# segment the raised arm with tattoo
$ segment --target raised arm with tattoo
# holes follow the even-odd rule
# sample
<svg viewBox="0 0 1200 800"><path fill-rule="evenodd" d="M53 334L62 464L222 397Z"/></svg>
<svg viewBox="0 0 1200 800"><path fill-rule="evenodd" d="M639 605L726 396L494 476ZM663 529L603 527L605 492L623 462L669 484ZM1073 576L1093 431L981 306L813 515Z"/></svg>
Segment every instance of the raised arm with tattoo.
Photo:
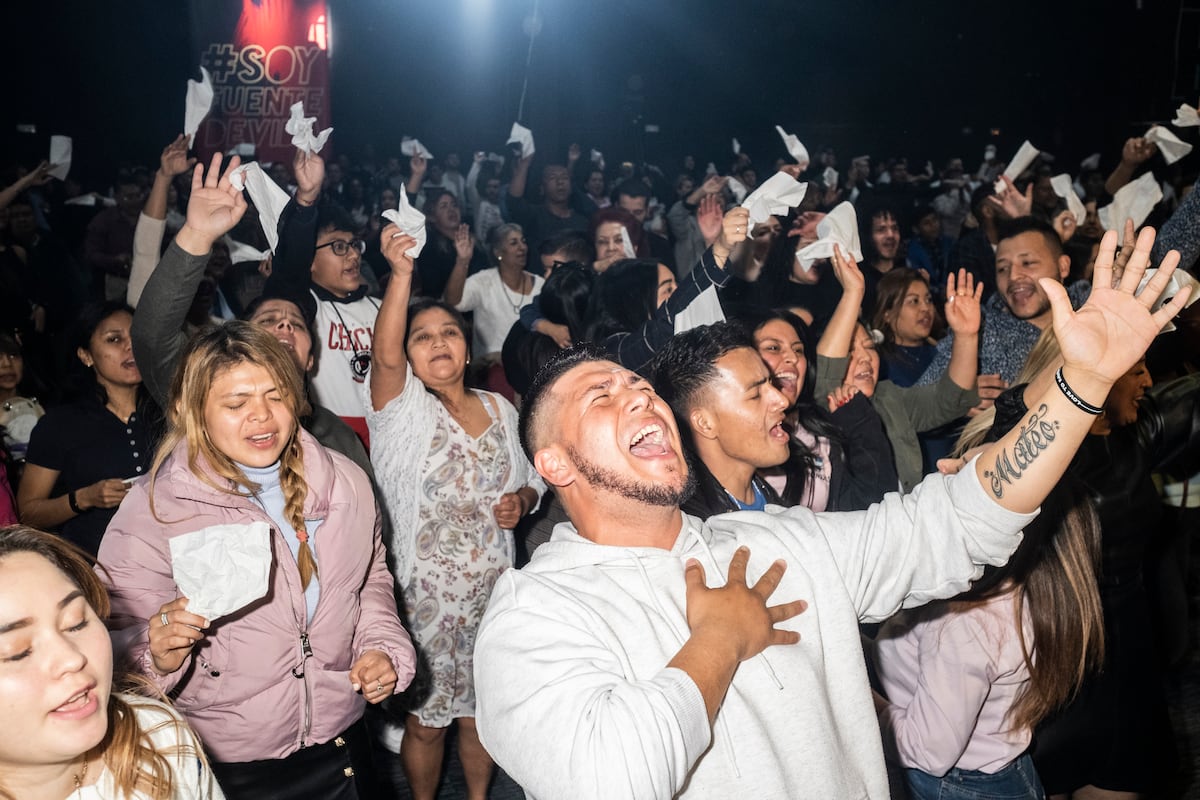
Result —
<svg viewBox="0 0 1200 800"><path fill-rule="evenodd" d="M1153 314L1151 306L1162 293L1179 260L1178 252L1168 252L1154 277L1139 295L1135 291L1149 264L1155 233L1148 227L1141 232L1118 286L1112 287L1113 264L1118 241L1115 230L1105 233L1095 267L1093 291L1086 304L1075 313L1063 286L1045 277L1039 282L1051 301L1054 329L1063 354L1063 367L1037 399L1027 396L1030 412L1022 422L981 454L975 465L977 479L996 501L1009 510L1026 513L1035 510L1063 474L1080 443L1087 434L1112 385L1143 355L1154 337L1183 307L1191 290L1183 290Z"/></svg>

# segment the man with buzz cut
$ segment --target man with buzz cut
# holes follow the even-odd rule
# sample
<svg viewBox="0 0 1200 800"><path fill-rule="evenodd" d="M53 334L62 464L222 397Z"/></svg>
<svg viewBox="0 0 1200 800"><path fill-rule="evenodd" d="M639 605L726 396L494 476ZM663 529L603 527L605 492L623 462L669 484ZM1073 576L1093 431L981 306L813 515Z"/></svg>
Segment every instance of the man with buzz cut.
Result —
<svg viewBox="0 0 1200 800"><path fill-rule="evenodd" d="M726 322L691 329L672 338L650 365L651 383L673 411L697 489L682 506L683 511L703 519L720 512L742 510L763 510L767 503L780 504L780 499L772 487L756 471L781 465L788 459L790 434L783 425L788 401L771 383L769 371L754 346L753 338L739 324Z"/></svg>
<svg viewBox="0 0 1200 800"><path fill-rule="evenodd" d="M1159 329L1184 306L1185 291L1152 315L1150 308L1174 269L1170 257L1139 297L1134 295L1153 241L1144 235L1117 288L1109 288L1116 238L1110 233L1101 246L1092 298L1075 314L1060 284L1044 281L1065 362L1054 378L1040 378L1026 390L1028 417L956 476L931 475L909 495L890 494L866 511L815 515L803 508L734 512L700 520L680 512L693 484L673 416L648 382L593 350L572 348L543 368L526 395L521 418L521 441L540 475L553 486L568 515L524 569L506 571L497 581L475 643L476 719L481 743L530 798L888 798L879 731L858 637L858 621L884 620L899 609L958 594L990 564L1003 564L1020 541L1020 532L1067 466L1112 385L1139 358Z"/></svg>

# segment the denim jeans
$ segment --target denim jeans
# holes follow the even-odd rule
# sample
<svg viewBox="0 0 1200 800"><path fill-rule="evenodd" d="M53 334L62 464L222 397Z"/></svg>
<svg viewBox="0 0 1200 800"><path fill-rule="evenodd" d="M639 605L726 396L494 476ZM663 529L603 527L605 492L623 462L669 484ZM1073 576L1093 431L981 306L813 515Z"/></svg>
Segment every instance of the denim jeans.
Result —
<svg viewBox="0 0 1200 800"><path fill-rule="evenodd" d="M915 769L905 769L905 778L911 800L1044 800L1043 788L1030 757L1026 753L1000 771L991 774L970 770L952 769L944 776L939 778Z"/></svg>

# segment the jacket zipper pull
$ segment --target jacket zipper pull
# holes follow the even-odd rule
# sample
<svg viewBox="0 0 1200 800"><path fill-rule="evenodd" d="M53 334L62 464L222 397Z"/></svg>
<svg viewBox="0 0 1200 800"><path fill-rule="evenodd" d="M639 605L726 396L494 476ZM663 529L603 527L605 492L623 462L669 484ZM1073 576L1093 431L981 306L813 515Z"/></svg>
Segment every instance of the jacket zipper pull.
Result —
<svg viewBox="0 0 1200 800"><path fill-rule="evenodd" d="M301 664L291 670L292 675L297 678L303 678L305 674L304 669L304 661L313 656L308 634L305 632L300 633L300 641L302 649L303 660Z"/></svg>

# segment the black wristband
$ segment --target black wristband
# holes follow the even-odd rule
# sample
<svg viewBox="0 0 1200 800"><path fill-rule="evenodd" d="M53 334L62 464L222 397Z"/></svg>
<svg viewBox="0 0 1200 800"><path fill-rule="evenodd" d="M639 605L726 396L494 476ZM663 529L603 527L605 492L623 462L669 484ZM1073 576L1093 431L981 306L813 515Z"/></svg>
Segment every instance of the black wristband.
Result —
<svg viewBox="0 0 1200 800"><path fill-rule="evenodd" d="M85 513L85 511L77 504L76 493L73 489L67 495L69 506L74 513L78 515Z"/></svg>
<svg viewBox="0 0 1200 800"><path fill-rule="evenodd" d="M1095 416L1103 413L1103 408L1092 405L1081 398L1069 385L1065 380L1063 373L1063 368L1059 367L1054 376L1056 384L1062 393L1079 409L1091 415Z"/></svg>

